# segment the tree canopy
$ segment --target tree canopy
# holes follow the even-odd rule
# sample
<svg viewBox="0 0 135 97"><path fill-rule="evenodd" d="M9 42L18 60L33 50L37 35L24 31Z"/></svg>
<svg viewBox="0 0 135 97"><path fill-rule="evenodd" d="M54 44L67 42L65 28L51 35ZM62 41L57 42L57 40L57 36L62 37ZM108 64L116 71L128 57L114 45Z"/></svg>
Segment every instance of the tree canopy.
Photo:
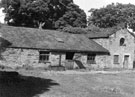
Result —
<svg viewBox="0 0 135 97"><path fill-rule="evenodd" d="M115 3L117 4L111 3L113 4L110 4L105 7L98 9L90 9L89 13L90 12L91 12L91 16L89 16L88 23L90 25L92 24L97 26L103 28L113 27L123 23L126 24L127 24L131 27L129 28L135 28L135 5L131 4L125 4Z"/></svg>
<svg viewBox="0 0 135 97"><path fill-rule="evenodd" d="M60 30L60 31L73 34L87 34L87 32L86 28L76 27L64 27L64 28Z"/></svg>
<svg viewBox="0 0 135 97"><path fill-rule="evenodd" d="M1 3L1 7L4 7L4 11L6 14L5 20L9 25L20 26L33 27L38 28L53 29L57 29L70 26L73 27L86 27L86 23L87 23L86 19L86 15L85 12L72 2L74 1L72 0L2 0Z"/></svg>

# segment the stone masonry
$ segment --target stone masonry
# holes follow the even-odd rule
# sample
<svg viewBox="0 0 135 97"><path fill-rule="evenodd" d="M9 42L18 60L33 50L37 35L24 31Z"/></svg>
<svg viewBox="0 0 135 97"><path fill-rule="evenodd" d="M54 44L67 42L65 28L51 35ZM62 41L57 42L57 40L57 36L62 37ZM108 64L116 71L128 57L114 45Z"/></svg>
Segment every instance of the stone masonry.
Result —
<svg viewBox="0 0 135 97"><path fill-rule="evenodd" d="M48 66L58 66L59 64L59 58L60 58L59 56L61 55L61 64L62 66L66 66L67 61L66 58L66 53L54 52L50 52L49 58L49 62L43 63L39 63L39 50L29 49L13 48L8 48L1 54L2 58L0 62L5 65L13 68L27 66L31 66L35 68L37 67L48 68ZM86 53L77 53L79 54L80 54L80 57L77 59L75 60L79 60L85 67L90 68L103 68L107 65L104 63L107 63L106 60L107 55L100 55L100 54L96 56L95 60L96 62L96 64L87 64L87 55ZM75 68L79 66L73 61L73 64L69 64L74 66L71 66ZM75 54L76 56L77 52L76 54ZM75 58L75 55L74 57Z"/></svg>
<svg viewBox="0 0 135 97"><path fill-rule="evenodd" d="M130 34L132 33L129 33L127 29L122 29L113 34L108 38L104 38L94 39L94 41L95 41L99 44L103 46L105 48L109 50L110 54L106 59L106 66L110 68L122 68L129 69L133 68L133 63L135 59L135 39L133 35ZM120 63L116 64L113 63L114 59L114 55L118 55L119 57L119 62ZM123 46L120 46L120 39L123 38L125 39L124 44ZM128 60L127 58L128 62L124 65L125 56L129 56Z"/></svg>

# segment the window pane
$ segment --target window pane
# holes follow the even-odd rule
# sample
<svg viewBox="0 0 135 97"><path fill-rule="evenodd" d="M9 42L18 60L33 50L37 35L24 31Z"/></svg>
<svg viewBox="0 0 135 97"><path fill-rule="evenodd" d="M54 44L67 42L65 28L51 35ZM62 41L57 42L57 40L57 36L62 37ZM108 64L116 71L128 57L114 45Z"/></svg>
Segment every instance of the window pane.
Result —
<svg viewBox="0 0 135 97"><path fill-rule="evenodd" d="M119 62L119 55L114 55L114 64L118 64Z"/></svg>
<svg viewBox="0 0 135 97"><path fill-rule="evenodd" d="M122 37L120 40L120 46L123 46L125 41L124 37L123 39Z"/></svg>
<svg viewBox="0 0 135 97"><path fill-rule="evenodd" d="M88 54L87 57L87 63L92 64L96 63L95 60L95 56L97 55L93 54Z"/></svg>
<svg viewBox="0 0 135 97"><path fill-rule="evenodd" d="M44 62L49 61L49 52L45 51L39 51L39 62Z"/></svg>

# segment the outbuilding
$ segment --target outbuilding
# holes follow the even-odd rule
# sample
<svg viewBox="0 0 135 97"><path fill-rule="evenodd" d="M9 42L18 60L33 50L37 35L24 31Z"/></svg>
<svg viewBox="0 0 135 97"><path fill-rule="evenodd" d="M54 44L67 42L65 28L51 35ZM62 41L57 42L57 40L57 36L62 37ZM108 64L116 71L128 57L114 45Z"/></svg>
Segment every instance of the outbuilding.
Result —
<svg viewBox="0 0 135 97"><path fill-rule="evenodd" d="M1 40L1 64L4 65L9 66L13 68L27 66L31 66L35 68L38 67L46 68L50 66L62 66L68 69L76 68L80 68L103 67L105 66L106 57L108 56L109 52L109 51L97 43L85 37L84 35L72 34L67 33L54 30L45 30L33 28L18 27L8 26L3 26L0 28Z"/></svg>

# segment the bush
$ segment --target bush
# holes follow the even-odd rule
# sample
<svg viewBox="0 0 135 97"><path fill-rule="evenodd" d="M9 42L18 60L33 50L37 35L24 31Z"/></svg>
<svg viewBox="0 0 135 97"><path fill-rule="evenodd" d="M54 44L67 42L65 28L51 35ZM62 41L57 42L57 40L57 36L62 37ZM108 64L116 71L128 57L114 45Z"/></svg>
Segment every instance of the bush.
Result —
<svg viewBox="0 0 135 97"><path fill-rule="evenodd" d="M90 31L95 32L101 32L101 28L98 27L94 25L91 25L87 27L86 30L92 32Z"/></svg>
<svg viewBox="0 0 135 97"><path fill-rule="evenodd" d="M84 28L76 27L66 27L61 30L61 31L74 34L87 34L87 32Z"/></svg>

